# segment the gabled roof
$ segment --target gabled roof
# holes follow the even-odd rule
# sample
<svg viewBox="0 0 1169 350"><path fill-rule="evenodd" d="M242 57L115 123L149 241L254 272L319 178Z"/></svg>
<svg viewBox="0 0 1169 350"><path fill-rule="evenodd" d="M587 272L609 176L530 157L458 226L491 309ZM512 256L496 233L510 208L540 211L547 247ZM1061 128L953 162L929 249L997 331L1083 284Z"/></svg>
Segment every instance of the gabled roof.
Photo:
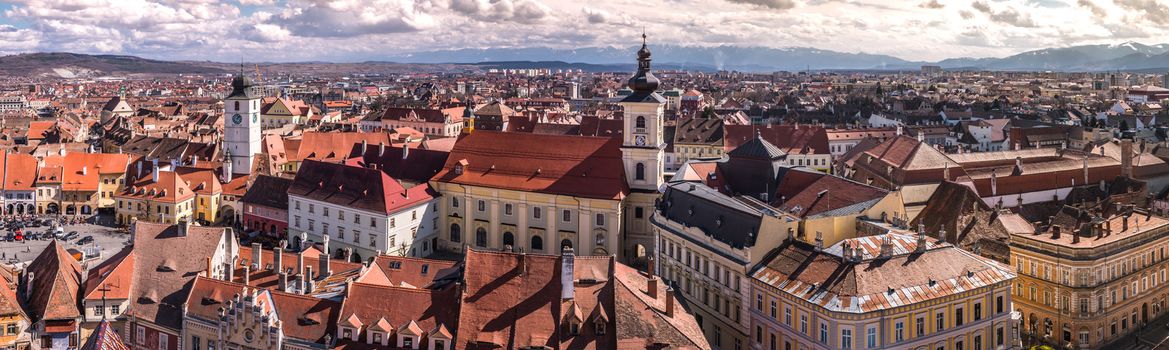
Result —
<svg viewBox="0 0 1169 350"><path fill-rule="evenodd" d="M132 248L135 253L133 278L130 297L130 305L125 314L174 330L181 330L182 316L182 305L187 299L191 281L207 268L206 259L222 252L218 250L219 245L228 238L224 228L213 227L191 226L186 236L179 236L177 226L137 221L132 229L135 233Z"/></svg>
<svg viewBox="0 0 1169 350"><path fill-rule="evenodd" d="M288 194L358 209L381 213L392 213L430 200L437 194L426 184L405 188L399 182L380 171L357 166L334 163L329 163L309 160L303 163L288 190Z"/></svg>
<svg viewBox="0 0 1169 350"><path fill-rule="evenodd" d="M31 295L25 295L26 305L34 321L72 319L83 316L78 307L82 269L76 259L66 251L58 241L52 240L48 246L28 265L27 272L33 274Z"/></svg>
<svg viewBox="0 0 1169 350"><path fill-rule="evenodd" d="M601 199L621 199L628 193L621 150L621 138L548 135L520 133L505 133L489 131L476 131L460 138L451 152L443 169L433 177L433 181L457 184ZM461 174L455 170L457 166L462 168Z"/></svg>

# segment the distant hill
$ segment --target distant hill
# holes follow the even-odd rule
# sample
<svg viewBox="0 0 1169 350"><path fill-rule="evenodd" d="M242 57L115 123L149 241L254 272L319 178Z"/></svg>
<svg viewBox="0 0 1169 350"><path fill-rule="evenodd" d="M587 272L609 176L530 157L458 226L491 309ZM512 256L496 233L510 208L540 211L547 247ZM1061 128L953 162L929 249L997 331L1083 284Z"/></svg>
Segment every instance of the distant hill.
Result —
<svg viewBox="0 0 1169 350"><path fill-rule="evenodd" d="M894 69L919 68L920 64L885 55L858 53L846 53L810 48L774 48L731 46L689 46L662 45L651 47L656 67L674 67L693 70L796 71L807 69ZM391 55L385 59L397 62L418 63L479 63L483 62L556 61L601 65L631 65L635 63L634 53L639 47L589 47L576 49L528 48L501 48L444 50Z"/></svg>
<svg viewBox="0 0 1169 350"><path fill-rule="evenodd" d="M910 61L887 55L848 53L804 47L778 48L734 46L690 46L664 45L652 46L655 68L700 71L734 70L757 72L819 70L864 71L914 71L925 65L938 65L948 70L1030 71L1122 71L1166 72L1169 68L1169 44L1146 45L1133 41L1117 44L1085 45L1035 50L1000 58L952 58L934 62ZM470 70L539 68L596 71L628 72L635 69L635 47L590 47L574 49L532 48L463 49L391 54L373 61L345 63L312 62L261 63L265 70L291 72L312 72L316 74L375 74L416 72L420 71L453 72ZM0 57L0 75L73 78L125 74L218 74L236 72L239 64L204 61L161 61L121 55L90 55L70 53L33 53Z"/></svg>
<svg viewBox="0 0 1169 350"><path fill-rule="evenodd" d="M665 45L652 46L655 67L674 67L696 70L736 70L756 72L818 70L917 70L922 65L938 65L951 70L994 70L998 71L1031 70L1076 71L1145 70L1169 69L1169 44L1146 45L1134 42L1126 42L1118 44L1086 45L1034 50L1000 58L954 58L933 62L910 61L887 55L859 53L848 53L804 47L778 48L731 46L713 46L709 47ZM556 61L602 66L632 64L637 47L589 47L574 49L530 48L500 48L445 50L397 54L386 58L398 62L427 63L471 63L493 62Z"/></svg>
<svg viewBox="0 0 1169 350"><path fill-rule="evenodd" d="M179 62L152 60L133 56L115 55L92 55L69 53L31 53L5 56L0 56L0 75L22 76L58 77L65 78L92 77L121 74L194 74L198 73L209 74L226 73L223 69L192 62Z"/></svg>

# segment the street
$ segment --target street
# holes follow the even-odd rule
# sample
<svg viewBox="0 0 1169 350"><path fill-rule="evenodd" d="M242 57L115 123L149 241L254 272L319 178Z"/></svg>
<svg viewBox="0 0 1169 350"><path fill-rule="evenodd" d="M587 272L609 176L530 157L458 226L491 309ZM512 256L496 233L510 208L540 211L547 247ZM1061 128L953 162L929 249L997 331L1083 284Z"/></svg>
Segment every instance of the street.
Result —
<svg viewBox="0 0 1169 350"><path fill-rule="evenodd" d="M81 263L85 269L91 268L120 251L127 244L130 237L127 233L118 232L115 228L91 224L64 225L64 233L76 231L77 235L68 241L60 240L65 249L74 249L85 252L94 259L87 259ZM7 264L15 264L19 266L32 260L48 246L49 240L18 241L6 242L0 241L0 261ZM75 244L80 238L86 236L92 236L94 240L83 247ZM26 228L32 232L41 233L47 231L49 227Z"/></svg>

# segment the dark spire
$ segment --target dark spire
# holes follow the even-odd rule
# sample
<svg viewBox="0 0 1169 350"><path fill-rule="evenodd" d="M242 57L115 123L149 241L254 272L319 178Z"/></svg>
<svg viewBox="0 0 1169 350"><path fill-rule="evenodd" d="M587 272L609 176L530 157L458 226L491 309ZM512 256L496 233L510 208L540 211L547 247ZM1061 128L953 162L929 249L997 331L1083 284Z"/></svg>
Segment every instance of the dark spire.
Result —
<svg viewBox="0 0 1169 350"><path fill-rule="evenodd" d="M637 53L638 57L638 70L636 74L628 80L628 87L636 92L653 92L658 88L659 80L651 73L651 53L648 48L646 40L647 36L644 32L642 35L643 41L643 45Z"/></svg>

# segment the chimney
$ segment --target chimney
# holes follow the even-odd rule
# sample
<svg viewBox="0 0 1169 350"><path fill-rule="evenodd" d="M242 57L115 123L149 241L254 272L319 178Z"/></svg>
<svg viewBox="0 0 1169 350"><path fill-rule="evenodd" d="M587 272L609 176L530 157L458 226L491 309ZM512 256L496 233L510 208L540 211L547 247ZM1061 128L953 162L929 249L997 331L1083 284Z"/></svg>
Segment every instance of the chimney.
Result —
<svg viewBox="0 0 1169 350"><path fill-rule="evenodd" d="M561 297L565 300L570 300L574 299L574 283L575 279L574 274L574 265L575 255L572 247L567 246L562 249L561 264L561 282L562 286Z"/></svg>
<svg viewBox="0 0 1169 350"><path fill-rule="evenodd" d="M302 250L297 253L297 268L295 272L296 274L300 274L303 275L305 270L304 257L304 251Z"/></svg>
<svg viewBox="0 0 1169 350"><path fill-rule="evenodd" d="M83 166L81 170L81 174L84 176L85 175L87 175L87 166Z"/></svg>
<svg viewBox="0 0 1169 350"><path fill-rule="evenodd" d="M1120 141L1121 149L1121 174L1122 176L1131 178L1133 174L1132 160L1133 156L1133 141L1130 139L1123 139Z"/></svg>
<svg viewBox="0 0 1169 350"><path fill-rule="evenodd" d="M880 257L884 258L888 258L892 256L893 245L890 236L887 234L881 238Z"/></svg>
<svg viewBox="0 0 1169 350"><path fill-rule="evenodd" d="M284 272L282 271L278 273L278 290L282 292L287 292L288 282L288 275Z"/></svg>
<svg viewBox="0 0 1169 350"><path fill-rule="evenodd" d="M302 294L312 293L314 289L313 279L312 274L312 267L310 266L307 268L308 274L305 278L301 279L303 283Z"/></svg>
<svg viewBox="0 0 1169 350"><path fill-rule="evenodd" d="M158 182L158 171L159 173L158 159L154 159L153 161L152 159L152 181L156 183Z"/></svg>
<svg viewBox="0 0 1169 350"><path fill-rule="evenodd" d="M310 282L314 279L314 275L313 268L310 264L310 266L306 266L303 278L302 279L306 284Z"/></svg>
<svg viewBox="0 0 1169 350"><path fill-rule="evenodd" d="M944 166L943 172L943 176L944 180L948 181L950 178L950 176L949 163L945 163Z"/></svg>
<svg viewBox="0 0 1169 350"><path fill-rule="evenodd" d="M319 272L322 278L326 277L331 275L330 263L329 248L329 235L325 234L322 239L323 251L319 256L319 266L320 270Z"/></svg>
<svg viewBox="0 0 1169 350"><path fill-rule="evenodd" d="M242 274L242 283L245 285L250 285L250 272L251 270L249 265L245 265L241 268L243 269Z"/></svg>
<svg viewBox="0 0 1169 350"><path fill-rule="evenodd" d="M1061 227L1058 225L1054 225L1056 226L1052 226L1052 240L1056 240L1060 239L1061 233Z"/></svg>
<svg viewBox="0 0 1169 350"><path fill-rule="evenodd" d="M211 257L207 257L205 260L205 265L206 263L205 270L205 276L203 277L212 278L212 261Z"/></svg>
<svg viewBox="0 0 1169 350"><path fill-rule="evenodd" d="M666 297L665 306L665 313L666 317L674 317L674 301L675 303L673 289L667 286L665 290Z"/></svg>
<svg viewBox="0 0 1169 350"><path fill-rule="evenodd" d="M142 175L143 171L142 166L143 166L143 162L144 161L140 160L136 163L136 168L135 179L140 178Z"/></svg>
<svg viewBox="0 0 1169 350"><path fill-rule="evenodd" d="M272 270L283 272L282 263L282 258L283 248L277 247L273 249L273 266Z"/></svg>
<svg viewBox="0 0 1169 350"><path fill-rule="evenodd" d="M1129 229L1129 217L1127 216L1123 216L1122 219L1122 232L1127 232Z"/></svg>
<svg viewBox="0 0 1169 350"><path fill-rule="evenodd" d="M407 159L409 152L409 142L407 142L403 144L402 153L402 158L403 160Z"/></svg>
<svg viewBox="0 0 1169 350"><path fill-rule="evenodd" d="M230 261L225 265L227 265L226 272L227 275L226 280L229 281L234 281L234 279L235 259L229 259Z"/></svg>
<svg viewBox="0 0 1169 350"><path fill-rule="evenodd" d="M1103 231L1106 235L1110 235L1112 233L1111 230L1111 221L1109 220L1104 220L1102 225L1103 227ZM1123 228L1122 232L1127 230L1127 221L1123 221Z"/></svg>
<svg viewBox="0 0 1169 350"><path fill-rule="evenodd" d="M1069 233L1072 235L1072 244L1078 244L1080 240L1080 236L1078 232L1073 231ZM1056 229L1058 229L1061 227L1057 226L1056 225Z"/></svg>
<svg viewBox="0 0 1169 350"><path fill-rule="evenodd" d="M252 243L251 247L252 251L252 265L255 270L259 271L264 267L262 263L262 247L260 243Z"/></svg>
<svg viewBox="0 0 1169 350"><path fill-rule="evenodd" d="M361 142L361 153L364 154L367 149L367 140L363 139Z"/></svg>
<svg viewBox="0 0 1169 350"><path fill-rule="evenodd" d="M657 298L658 290L658 279L655 277L657 276L649 275L647 277L647 294L650 298L655 299Z"/></svg>
<svg viewBox="0 0 1169 350"><path fill-rule="evenodd" d="M186 237L188 234L190 226L190 222L186 218L178 220L177 226L178 234L181 237Z"/></svg>
<svg viewBox="0 0 1169 350"><path fill-rule="evenodd" d="M385 150L385 145L384 141L380 141L382 142L379 142L379 151L378 156L380 157L384 156Z"/></svg>
<svg viewBox="0 0 1169 350"><path fill-rule="evenodd" d="M915 252L920 253L927 251L927 241L925 232L923 230L918 232L917 237Z"/></svg>
<svg viewBox="0 0 1169 350"><path fill-rule="evenodd" d="M815 241L815 252L819 252L823 250L823 246L824 244L822 236L822 232L818 231L816 232Z"/></svg>

